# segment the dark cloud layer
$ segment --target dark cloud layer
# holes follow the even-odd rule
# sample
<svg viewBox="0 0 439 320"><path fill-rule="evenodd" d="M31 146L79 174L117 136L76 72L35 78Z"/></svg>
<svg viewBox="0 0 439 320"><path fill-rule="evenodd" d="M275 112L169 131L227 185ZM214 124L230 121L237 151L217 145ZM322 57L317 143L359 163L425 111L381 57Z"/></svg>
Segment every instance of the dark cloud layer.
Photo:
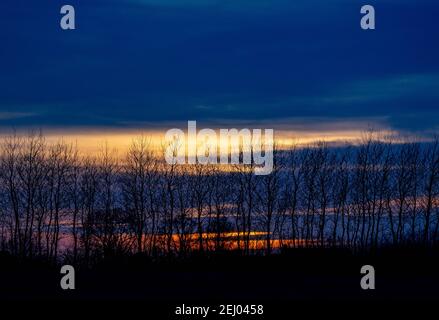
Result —
<svg viewBox="0 0 439 320"><path fill-rule="evenodd" d="M59 10L64 1L42 1L4 0L0 3L0 126L131 126L137 123L220 119L275 122L289 118L363 119L384 118L393 129L416 131L431 131L439 127L439 23L439 2L432 0L394 0L368 1L377 9L377 31L360 30L360 8L364 1L342 0L258 1L184 0L111 0L69 1L76 7L77 31L62 31L59 27Z"/></svg>

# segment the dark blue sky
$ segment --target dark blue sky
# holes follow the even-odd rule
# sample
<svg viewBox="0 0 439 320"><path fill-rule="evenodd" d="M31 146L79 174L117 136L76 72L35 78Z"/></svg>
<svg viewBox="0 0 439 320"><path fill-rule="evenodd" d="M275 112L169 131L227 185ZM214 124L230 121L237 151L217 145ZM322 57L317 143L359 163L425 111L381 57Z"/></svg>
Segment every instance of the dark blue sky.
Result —
<svg viewBox="0 0 439 320"><path fill-rule="evenodd" d="M269 124L297 122L316 127L316 122L347 121L377 121L397 130L416 132L429 132L439 129L439 2L435 0L385 0L375 1L333 0L86 0L43 1L1 0L0 8L0 126L78 127L82 126L139 127L152 123L159 125L175 121L195 120L229 122L263 122ZM73 4L76 9L76 31L64 31L59 28L60 10L62 4ZM374 4L377 15L376 31L363 31L360 27L360 7L365 4Z"/></svg>

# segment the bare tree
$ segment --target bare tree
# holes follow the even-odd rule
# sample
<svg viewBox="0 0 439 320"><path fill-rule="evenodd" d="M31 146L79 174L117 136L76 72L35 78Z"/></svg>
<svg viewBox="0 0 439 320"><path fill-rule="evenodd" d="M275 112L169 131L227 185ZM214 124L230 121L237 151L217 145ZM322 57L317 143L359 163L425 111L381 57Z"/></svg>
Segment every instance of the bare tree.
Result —
<svg viewBox="0 0 439 320"><path fill-rule="evenodd" d="M426 168L425 177L425 185L423 206L424 218L423 239L424 243L428 243L431 236L437 236L437 228L436 226L435 234L431 235L431 223L432 215L437 198L438 194L439 166L439 140L437 137L430 147L426 150L425 155L425 164Z"/></svg>
<svg viewBox="0 0 439 320"><path fill-rule="evenodd" d="M142 136L134 140L128 152L122 183L125 207L129 217L129 221L135 233L136 239L137 252L141 252L152 249L144 246L147 244L144 239L148 236L149 240L152 244L156 226L156 210L154 206L155 199L156 165L150 140L144 136Z"/></svg>

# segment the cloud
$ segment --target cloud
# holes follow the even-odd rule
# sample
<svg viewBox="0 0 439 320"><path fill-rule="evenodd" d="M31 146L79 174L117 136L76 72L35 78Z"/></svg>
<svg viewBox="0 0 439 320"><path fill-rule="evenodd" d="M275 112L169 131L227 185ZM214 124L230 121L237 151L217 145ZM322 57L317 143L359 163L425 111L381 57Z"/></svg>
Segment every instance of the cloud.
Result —
<svg viewBox="0 0 439 320"><path fill-rule="evenodd" d="M38 3L21 6L15 1L0 2L0 30L9 30L2 39L5 50L0 51L0 91L1 126L62 126L129 127L141 123L157 124L187 120L212 121L223 119L230 121L257 121L283 119L298 119L308 126L306 119L325 119L341 125L340 119L353 122L368 119L385 119L385 123L402 130L430 130L437 127L438 117L439 43L433 40L439 31L437 20L439 5L436 1L381 1L377 3L378 29L372 33L362 31L359 25L359 1L341 0L334 2L319 0L308 1L274 0L124 0L71 1L77 8L78 30L66 33L59 29L58 10L54 13L52 4Z"/></svg>
<svg viewBox="0 0 439 320"><path fill-rule="evenodd" d="M0 120L9 120L18 119L22 118L31 117L35 115L35 113L29 112L4 112L0 111Z"/></svg>
<svg viewBox="0 0 439 320"><path fill-rule="evenodd" d="M304 103L310 103L324 106L331 105L346 105L353 107L358 104L365 105L367 102L371 108L374 103L385 103L389 101L399 100L403 98L408 98L412 97L421 98L433 98L439 100L439 92L438 88L439 78L439 74L404 74L400 75L394 75L389 77L361 80L352 83L344 84L340 84L327 95L311 97L300 100Z"/></svg>

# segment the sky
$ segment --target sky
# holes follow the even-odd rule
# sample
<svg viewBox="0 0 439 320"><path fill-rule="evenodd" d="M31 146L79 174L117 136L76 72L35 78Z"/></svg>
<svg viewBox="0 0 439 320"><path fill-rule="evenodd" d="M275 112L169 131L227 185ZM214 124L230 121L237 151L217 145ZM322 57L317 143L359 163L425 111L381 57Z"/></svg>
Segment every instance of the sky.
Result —
<svg viewBox="0 0 439 320"><path fill-rule="evenodd" d="M42 128L62 133L106 132L168 129L194 119L206 127L252 127L271 128L316 136L343 132L347 133L372 128L426 136L439 130L439 2L435 0L330 0L65 0L61 1L1 0L0 5L0 130L6 131L12 128ZM376 12L376 30L365 31L360 28L360 7L365 4L374 5ZM76 30L62 30L59 25L61 7L65 4L74 5L76 13Z"/></svg>

